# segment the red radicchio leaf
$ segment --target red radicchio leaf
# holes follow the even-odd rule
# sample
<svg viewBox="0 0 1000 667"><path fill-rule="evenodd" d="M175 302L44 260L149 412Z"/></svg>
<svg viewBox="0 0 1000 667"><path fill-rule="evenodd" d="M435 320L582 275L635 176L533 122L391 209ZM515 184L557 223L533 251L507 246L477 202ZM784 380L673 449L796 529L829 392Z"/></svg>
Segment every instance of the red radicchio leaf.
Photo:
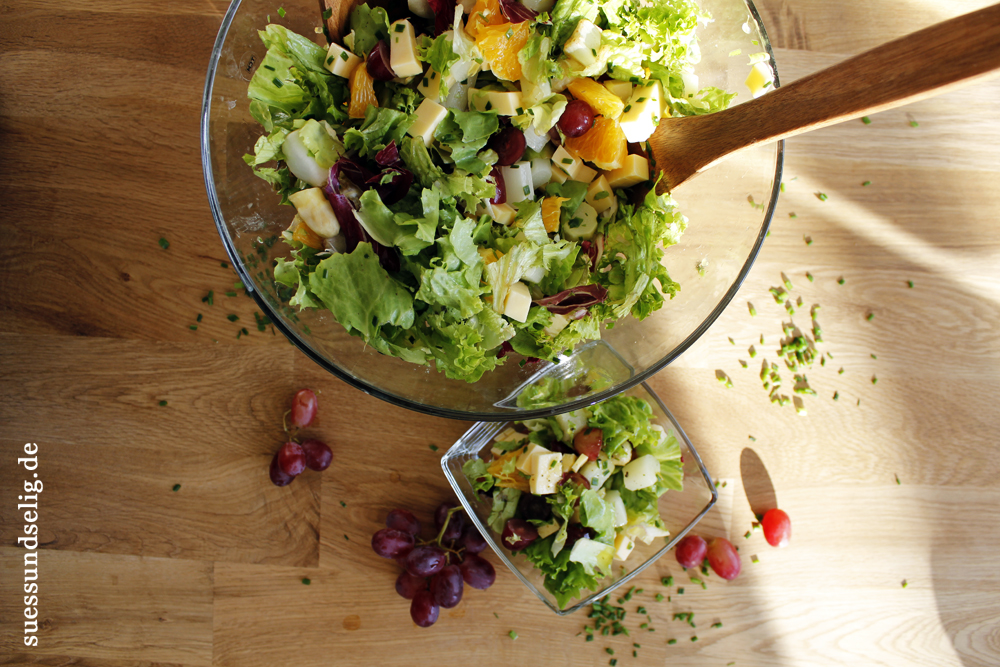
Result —
<svg viewBox="0 0 1000 667"><path fill-rule="evenodd" d="M538 13L526 7L515 0L500 0L501 11L510 23L518 23L535 19Z"/></svg>
<svg viewBox="0 0 1000 667"><path fill-rule="evenodd" d="M405 196L413 183L414 177L412 172L404 168L388 167L380 173L374 175L366 181L366 185L374 187L383 203L388 206L397 202ZM391 179L387 183L382 183L382 179L387 175L391 175Z"/></svg>
<svg viewBox="0 0 1000 667"><path fill-rule="evenodd" d="M353 207L349 199L345 196L334 192L329 182L324 188L325 194L333 209L346 242L346 252L351 253L356 249L359 243L369 242L379 258L380 264L386 271L397 272L400 267L399 257L394 249L383 246L369 236L357 218Z"/></svg>
<svg viewBox="0 0 1000 667"><path fill-rule="evenodd" d="M443 32L453 27L456 3L456 0L427 0L434 14L435 20L435 36L439 35Z"/></svg>
<svg viewBox="0 0 1000 667"><path fill-rule="evenodd" d="M553 296L533 301L539 305L544 306L554 314L566 315L575 311L580 308L585 308L603 302L607 297L607 289L599 285L592 284L568 289Z"/></svg>
<svg viewBox="0 0 1000 667"><path fill-rule="evenodd" d="M372 173L366 168L360 164L343 156L334 165L331 169L328 179L327 187L332 194L339 194L341 189L339 180L341 172L359 187L363 189L366 182L372 177Z"/></svg>
<svg viewBox="0 0 1000 667"><path fill-rule="evenodd" d="M399 156L398 149L393 139L393 141L375 155L375 162L381 166L386 167L399 167L401 163Z"/></svg>
<svg viewBox="0 0 1000 667"><path fill-rule="evenodd" d="M500 347L499 351L498 351L496 356L499 360L503 358L509 353L514 352L514 349L508 341L504 341Z"/></svg>

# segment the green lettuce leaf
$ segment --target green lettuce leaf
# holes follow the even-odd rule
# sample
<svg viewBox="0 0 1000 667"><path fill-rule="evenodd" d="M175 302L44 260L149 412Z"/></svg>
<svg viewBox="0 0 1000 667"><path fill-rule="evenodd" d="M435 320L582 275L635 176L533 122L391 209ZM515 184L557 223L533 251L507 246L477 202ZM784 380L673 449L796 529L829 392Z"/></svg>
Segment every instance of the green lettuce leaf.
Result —
<svg viewBox="0 0 1000 667"><path fill-rule="evenodd" d="M420 60L428 64L443 77L448 74L452 63L459 60L459 55L454 52L452 45L452 38L448 35L443 33L432 39L425 35L421 35L418 50Z"/></svg>
<svg viewBox="0 0 1000 667"><path fill-rule="evenodd" d="M423 187L430 188L438 181L444 178L445 174L439 167L435 165L427 149L422 140L416 140L407 136L398 144L400 157L408 169L413 172L416 179Z"/></svg>
<svg viewBox="0 0 1000 667"><path fill-rule="evenodd" d="M526 271L539 261L539 247L530 243L522 243L515 246L499 260L486 266L487 279L492 291L493 299L493 309L498 313L502 314L508 293L513 284L521 279Z"/></svg>
<svg viewBox="0 0 1000 667"><path fill-rule="evenodd" d="M373 239L382 245L392 247L399 247L403 255L413 255L432 244L437 224L438 196L433 190L427 189L423 190L424 217L416 218L404 213L394 214L381 200L375 189L368 189L361 195L357 215L360 222Z"/></svg>
<svg viewBox="0 0 1000 667"><path fill-rule="evenodd" d="M309 118L298 131L298 135L310 156L324 169L330 169L344 153L344 146L338 139L334 130L326 121L317 121Z"/></svg>
<svg viewBox="0 0 1000 667"><path fill-rule="evenodd" d="M352 128L345 131L343 136L344 144L349 150L357 152L363 157L372 157L394 140L399 147L404 141L406 131L416 120L416 115L408 115L394 109L373 106L367 109L365 118L360 128Z"/></svg>
<svg viewBox="0 0 1000 667"><path fill-rule="evenodd" d="M552 554L553 535L547 538L536 540L521 552L544 574L544 585L554 596L560 608L565 607L572 600L578 597L583 589L596 590L598 586L598 578L593 574L588 574L581 563L570 561L570 550L560 550L556 556Z"/></svg>
<svg viewBox="0 0 1000 667"><path fill-rule="evenodd" d="M557 0L551 14L552 28L552 39L556 46L561 47L572 34L580 20L585 18L593 22L597 20L599 9L599 3L595 0Z"/></svg>
<svg viewBox="0 0 1000 667"><path fill-rule="evenodd" d="M487 523L496 533L502 533L507 521L514 517L521 495L521 491L513 488L501 488L494 495L490 514Z"/></svg>
<svg viewBox="0 0 1000 667"><path fill-rule="evenodd" d="M435 136L439 145L455 164L456 168L481 176L488 172L491 166L477 155L486 145L490 136L498 130L499 122L496 112L462 111L451 110L435 131Z"/></svg>
<svg viewBox="0 0 1000 667"><path fill-rule="evenodd" d="M462 467L463 472L476 492L487 492L494 486L494 479L487 469L487 464L481 459L469 459Z"/></svg>
<svg viewBox="0 0 1000 667"><path fill-rule="evenodd" d="M386 10L381 7L369 7L366 3L353 8L349 18L352 34L352 38L344 41L352 43L351 50L360 57L365 58L377 42L388 39L389 33L389 22Z"/></svg>
<svg viewBox="0 0 1000 667"><path fill-rule="evenodd" d="M609 504L594 490L585 489L580 496L579 515L582 524L593 529L596 533L595 540L613 545L615 536L614 513Z"/></svg>

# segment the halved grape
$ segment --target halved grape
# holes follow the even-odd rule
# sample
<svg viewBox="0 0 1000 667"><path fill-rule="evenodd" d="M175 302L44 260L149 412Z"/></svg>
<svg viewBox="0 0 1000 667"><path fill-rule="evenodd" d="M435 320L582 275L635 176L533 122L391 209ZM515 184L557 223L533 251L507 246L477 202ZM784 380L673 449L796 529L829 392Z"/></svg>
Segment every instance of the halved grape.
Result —
<svg viewBox="0 0 1000 667"><path fill-rule="evenodd" d="M415 536L419 535L421 526L419 521L412 512L402 509L394 509L388 515L386 519L386 526L398 530L408 533Z"/></svg>
<svg viewBox="0 0 1000 667"><path fill-rule="evenodd" d="M390 64L390 48L388 42L383 40L378 42L369 53L366 63L366 67L369 74L375 79L381 81L392 81L396 76Z"/></svg>
<svg viewBox="0 0 1000 667"><path fill-rule="evenodd" d="M406 557L406 571L416 577L427 577L435 575L446 566L446 554L440 547L428 545L421 545L413 548Z"/></svg>
<svg viewBox="0 0 1000 667"><path fill-rule="evenodd" d="M421 577L414 577L404 570L398 577L395 584L395 589L400 596L411 601L419 592L428 589L428 583L426 579Z"/></svg>
<svg viewBox="0 0 1000 667"><path fill-rule="evenodd" d="M292 477L299 475L305 470L306 464L306 460L304 450L298 443L292 442L287 442L278 450L277 457L278 467L286 474Z"/></svg>
<svg viewBox="0 0 1000 667"><path fill-rule="evenodd" d="M520 519L509 519L503 529L501 541L504 546L513 551L517 551L523 549L533 542L538 538L538 533L536 528L526 520Z"/></svg>
<svg viewBox="0 0 1000 667"><path fill-rule="evenodd" d="M310 389L302 389L295 393L292 402L290 420L292 425L296 428L303 428L308 426L314 419L317 411L318 403L316 396Z"/></svg>
<svg viewBox="0 0 1000 667"><path fill-rule="evenodd" d="M594 123L594 110L588 103L582 100L572 100L567 105L557 124L557 126L562 133L568 137L577 137L581 136L591 129Z"/></svg>
<svg viewBox="0 0 1000 667"><path fill-rule="evenodd" d="M694 568L699 566L706 556L707 549L707 545L705 541L702 537L688 534L675 547L675 555L678 562L683 568Z"/></svg>
<svg viewBox="0 0 1000 667"><path fill-rule="evenodd" d="M791 536L791 526L790 519L784 511L775 508L767 511L761 520L761 524L765 538L770 545L776 547L783 547L787 545Z"/></svg>
<svg viewBox="0 0 1000 667"><path fill-rule="evenodd" d="M552 505L548 503L545 497L527 493L522 493L520 498L518 510L521 517L528 520L549 521L552 517Z"/></svg>
<svg viewBox="0 0 1000 667"><path fill-rule="evenodd" d="M741 571L741 563L739 555L734 546L726 538L714 538L707 546L707 557L712 570L723 579L730 580L735 579Z"/></svg>
<svg viewBox="0 0 1000 667"><path fill-rule="evenodd" d="M577 523L571 523L567 529L567 537L565 545L565 548L569 549L581 538L592 538L592 532L581 524Z"/></svg>
<svg viewBox="0 0 1000 667"><path fill-rule="evenodd" d="M578 454L587 456L590 461L597 460L603 445L603 432L602 428L588 427L583 430L576 433L573 442L573 446Z"/></svg>
<svg viewBox="0 0 1000 667"><path fill-rule="evenodd" d="M390 528L385 528L376 532L372 538L372 549L380 556L386 558L393 559L406 554L413 548L414 542L414 537L408 533Z"/></svg>
<svg viewBox="0 0 1000 667"><path fill-rule="evenodd" d="M431 579L430 588L438 605L444 608L452 608L458 605L461 600L464 586L461 572L458 565L449 565Z"/></svg>
<svg viewBox="0 0 1000 667"><path fill-rule="evenodd" d="M308 469L322 472L328 468L332 461L332 452L326 444L318 440L312 439L307 439L302 442L301 446L304 452L305 458L305 464Z"/></svg>
<svg viewBox="0 0 1000 667"><path fill-rule="evenodd" d="M495 184L496 190L495 196L489 200L493 204L504 204L506 201L506 189L505 180L500 169L495 165L490 172L490 180Z"/></svg>
<svg viewBox="0 0 1000 667"><path fill-rule="evenodd" d="M416 593L411 603L410 613L413 621L420 627L428 627L434 624L438 618L439 614L439 607L435 602L433 594L428 590L424 590Z"/></svg>
<svg viewBox="0 0 1000 667"><path fill-rule="evenodd" d="M495 581L496 577L496 573L491 563L480 557L474 554L467 554L464 560L459 566L463 580L470 586L476 589L484 590L490 587Z"/></svg>
<svg viewBox="0 0 1000 667"><path fill-rule="evenodd" d="M526 141L523 132L512 124L502 128L489 139L488 147L498 154L497 166L509 166L520 160L525 151Z"/></svg>

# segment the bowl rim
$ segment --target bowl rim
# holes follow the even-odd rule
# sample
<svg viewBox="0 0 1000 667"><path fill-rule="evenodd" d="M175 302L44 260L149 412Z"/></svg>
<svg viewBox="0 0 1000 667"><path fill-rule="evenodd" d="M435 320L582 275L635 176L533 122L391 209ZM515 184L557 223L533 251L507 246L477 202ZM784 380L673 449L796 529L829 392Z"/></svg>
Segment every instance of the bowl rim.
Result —
<svg viewBox="0 0 1000 667"><path fill-rule="evenodd" d="M498 412L473 412L425 404L373 386L327 360L278 317L269 317L273 325L312 361L352 387L396 406L437 417L467 421L504 422L514 419L543 418L596 404L643 383L682 355L710 328L735 297L754 264L769 230L776 208L783 170L784 140L776 142L775 168L772 187L763 221L756 240L742 267L727 291L701 324L667 355L644 370L610 388L558 406L506 413ZM248 293L266 315L275 315L274 309L256 290L251 274L244 268L228 232L215 186L210 151L210 129L211 103L215 77L226 37L242 0L232 0L222 20L211 54L204 87L200 126L200 150L204 181L214 222L232 266L236 271ZM774 88L780 87L778 71L771 43L759 13L752 0L743 0L760 32L774 78Z"/></svg>

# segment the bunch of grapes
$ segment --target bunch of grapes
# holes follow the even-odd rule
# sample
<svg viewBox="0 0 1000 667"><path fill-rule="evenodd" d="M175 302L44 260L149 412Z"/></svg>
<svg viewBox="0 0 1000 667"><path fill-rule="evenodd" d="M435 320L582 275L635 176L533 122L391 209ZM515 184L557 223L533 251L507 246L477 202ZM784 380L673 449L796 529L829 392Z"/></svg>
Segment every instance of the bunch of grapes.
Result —
<svg viewBox="0 0 1000 667"><path fill-rule="evenodd" d="M308 389L302 389L297 392L293 398L290 410L284 414L286 419L290 416L291 427L286 420L284 426L288 439L275 454L271 461L269 473L271 481L279 487L288 485L307 468L322 472L330 466L332 459L332 452L326 444L317 439L306 439L300 443L294 439L296 430L309 426L313 421L317 413L318 403L315 393Z"/></svg>
<svg viewBox="0 0 1000 667"><path fill-rule="evenodd" d="M432 540L420 540L421 524L414 514L406 510L396 509L390 512L386 520L386 527L376 532L372 539L372 548L379 556L396 561L404 570L396 580L395 587L400 596L411 601L410 613L413 620L419 627L429 627L436 622L441 608L453 608L461 601L465 584L480 590L488 589L497 578L493 566L479 555L488 544L459 506L452 502L444 502L436 509L434 519L436 537Z"/></svg>

